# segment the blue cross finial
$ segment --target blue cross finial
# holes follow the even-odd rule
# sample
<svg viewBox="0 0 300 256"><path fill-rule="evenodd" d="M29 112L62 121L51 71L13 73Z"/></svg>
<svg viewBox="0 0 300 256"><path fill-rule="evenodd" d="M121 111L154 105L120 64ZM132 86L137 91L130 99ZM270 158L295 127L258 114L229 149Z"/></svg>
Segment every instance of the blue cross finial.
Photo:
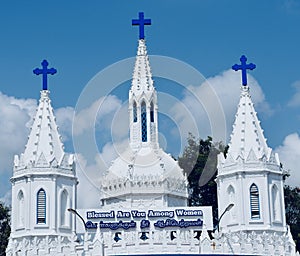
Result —
<svg viewBox="0 0 300 256"><path fill-rule="evenodd" d="M252 70L256 68L256 65L252 63L246 65L247 59L245 55L242 55L240 59L241 63L241 65L236 64L232 66L232 69L236 71L241 70L242 72L242 82L243 86L246 86L247 84L247 69L248 69Z"/></svg>
<svg viewBox="0 0 300 256"><path fill-rule="evenodd" d="M33 73L37 75L38 75L42 74L43 76L43 90L48 90L47 81L47 75L49 74L53 75L58 72L57 71L55 68L51 68L49 69L47 68L49 64L47 61L48 60L43 60L41 64L42 64L42 69L37 68L33 70Z"/></svg>
<svg viewBox="0 0 300 256"><path fill-rule="evenodd" d="M132 21L132 25L138 25L139 27L139 39L143 39L145 38L144 33L144 26L147 25L151 25L151 19L144 19L144 14L143 12L139 12L139 19L133 19Z"/></svg>

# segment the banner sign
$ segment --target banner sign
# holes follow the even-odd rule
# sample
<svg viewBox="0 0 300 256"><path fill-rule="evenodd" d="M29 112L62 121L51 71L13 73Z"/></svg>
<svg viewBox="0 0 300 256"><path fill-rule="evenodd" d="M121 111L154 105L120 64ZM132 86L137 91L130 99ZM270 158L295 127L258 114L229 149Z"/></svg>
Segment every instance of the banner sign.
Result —
<svg viewBox="0 0 300 256"><path fill-rule="evenodd" d="M83 217L85 215L87 229L96 229L99 225L102 231L109 230L132 230L134 229L143 230L151 228L158 229L186 229L190 228L196 230L201 230L204 223L209 231L213 229L212 214L212 209L209 205L204 207L169 207L164 209L130 210L123 209L117 210L111 210L107 211L103 210L79 210Z"/></svg>

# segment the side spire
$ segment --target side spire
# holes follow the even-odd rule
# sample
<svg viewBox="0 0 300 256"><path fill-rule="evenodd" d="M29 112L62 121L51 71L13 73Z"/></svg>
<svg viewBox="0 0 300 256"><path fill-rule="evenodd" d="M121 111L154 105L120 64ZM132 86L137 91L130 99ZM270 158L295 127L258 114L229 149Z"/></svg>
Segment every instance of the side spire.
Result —
<svg viewBox="0 0 300 256"><path fill-rule="evenodd" d="M34 72L36 74L43 74L43 89L41 92L39 103L37 110L24 152L21 156L20 161L15 158L18 163L15 162L15 165L20 167L33 165L34 166L38 165L41 166L48 166L55 163L60 164L65 154L64 149L63 143L61 141L61 136L59 135L55 117L53 113L53 109L51 105L51 101L49 97L50 92L47 88L47 74L55 74L56 70L52 68L47 70L48 63L45 59L42 63L43 69L35 69Z"/></svg>
<svg viewBox="0 0 300 256"><path fill-rule="evenodd" d="M268 147L259 121L249 92L249 87L247 84L247 75L246 73L247 69L253 70L256 66L254 63L246 64L247 59L244 55L240 58L241 62L241 65L236 64L232 66L232 69L236 71L241 69L242 73L242 83L240 99L231 137L228 154L231 159L236 160L240 157L243 159L260 159L264 157L264 156L268 158L271 151L272 150Z"/></svg>
<svg viewBox="0 0 300 256"><path fill-rule="evenodd" d="M271 149L268 146L261 127L250 95L248 86L243 86L241 89L241 94L235 121L233 126L233 130L231 136L231 140L229 145L229 149L228 153L236 160L239 156L243 158L248 158L250 154L254 154L259 159L264 156L268 157Z"/></svg>
<svg viewBox="0 0 300 256"><path fill-rule="evenodd" d="M24 160L27 162L31 161L33 163L38 161L43 154L48 164L55 158L58 163L61 159L64 153L64 148L61 139L53 112L53 108L52 108L48 90L42 90L40 99L36 114L34 120L26 147L24 153Z"/></svg>

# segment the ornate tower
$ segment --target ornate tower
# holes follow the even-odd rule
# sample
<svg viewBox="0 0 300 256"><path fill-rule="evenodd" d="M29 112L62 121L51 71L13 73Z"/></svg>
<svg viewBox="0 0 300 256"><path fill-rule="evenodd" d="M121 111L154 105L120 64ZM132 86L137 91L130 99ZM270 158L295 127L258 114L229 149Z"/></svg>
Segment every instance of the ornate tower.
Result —
<svg viewBox="0 0 300 256"><path fill-rule="evenodd" d="M285 216L283 181L284 170L281 167L278 155L271 150L268 146L254 108L247 83L246 69L255 69L255 64L246 64L246 57L242 55L241 59L242 65L234 65L232 69L237 70L241 69L243 73L243 85L241 89L241 93L228 151L226 158L221 153L218 158L218 174L217 178L219 217L229 204L234 205L230 211L225 214L219 224L220 229L223 233L240 231L244 231L248 232L253 231L260 233L264 231L269 233L278 232L282 234L287 232L287 228Z"/></svg>
<svg viewBox="0 0 300 256"><path fill-rule="evenodd" d="M132 149L137 150L143 147L149 147L158 148L158 138L157 115L157 97L155 87L154 89L150 66L146 48L145 40L140 38L139 42L135 65L133 74L132 85L129 94L129 104L130 126L130 145Z"/></svg>
<svg viewBox="0 0 300 256"><path fill-rule="evenodd" d="M151 25L151 19L144 19L144 14L139 12L139 19L131 21L133 25L139 25L140 29L140 34L136 59L133 75L131 88L129 94L130 144L123 154L115 160L107 171L102 180L101 189L102 193L101 200L104 207L112 208L149 207L186 206L187 202L187 180L178 164L170 155L165 153L159 146L158 140L157 95L153 83L152 77L144 36L144 25Z"/></svg>
<svg viewBox="0 0 300 256"><path fill-rule="evenodd" d="M7 255L16 255L16 253L29 253L31 255L50 255L50 253L55 247L56 252L67 252L70 248L70 244L71 238L75 232L75 220L67 210L69 208L76 208L76 193L77 179L75 171L74 156L64 152L64 148L59 135L49 96L50 93L47 88L47 74L52 74L57 73L55 69L47 69L48 64L46 60L42 61L43 69L35 69L34 73L39 74L43 74L43 88L36 113L25 150L20 156L15 156L14 160L13 175L11 179L12 189L12 221L10 241L7 250Z"/></svg>

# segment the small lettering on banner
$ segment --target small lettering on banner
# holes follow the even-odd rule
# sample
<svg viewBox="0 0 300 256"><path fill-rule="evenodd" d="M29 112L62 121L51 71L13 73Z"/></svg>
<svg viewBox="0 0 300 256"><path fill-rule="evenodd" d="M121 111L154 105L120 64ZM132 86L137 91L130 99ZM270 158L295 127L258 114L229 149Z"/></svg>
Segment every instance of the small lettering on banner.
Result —
<svg viewBox="0 0 300 256"><path fill-rule="evenodd" d="M86 229L95 229L99 226L101 230L116 230L121 229L126 230L131 229L146 230L150 228L159 229L179 228L182 229L193 229L202 230L204 223L208 230L213 230L212 213L212 209L209 205L203 207L167 207L164 209L147 209L143 210L135 209L123 209L103 211L81 209L80 212L84 212L87 220L86 225Z"/></svg>

